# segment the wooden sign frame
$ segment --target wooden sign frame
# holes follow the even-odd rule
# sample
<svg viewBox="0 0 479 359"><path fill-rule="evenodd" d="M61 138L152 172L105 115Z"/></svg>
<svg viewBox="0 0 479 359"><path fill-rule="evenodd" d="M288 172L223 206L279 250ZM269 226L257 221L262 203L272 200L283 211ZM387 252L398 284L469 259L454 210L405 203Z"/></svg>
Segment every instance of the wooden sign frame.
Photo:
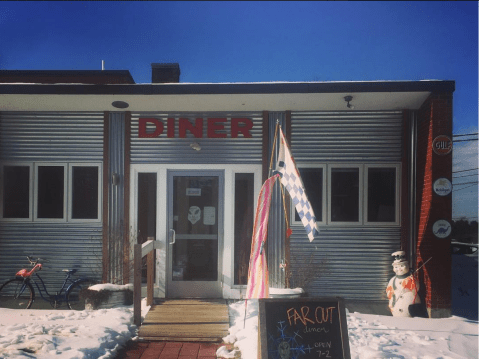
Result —
<svg viewBox="0 0 479 359"><path fill-rule="evenodd" d="M318 358L351 359L344 299L337 297L308 297L306 298L259 299L258 340L258 359L265 359L300 359Z"/></svg>

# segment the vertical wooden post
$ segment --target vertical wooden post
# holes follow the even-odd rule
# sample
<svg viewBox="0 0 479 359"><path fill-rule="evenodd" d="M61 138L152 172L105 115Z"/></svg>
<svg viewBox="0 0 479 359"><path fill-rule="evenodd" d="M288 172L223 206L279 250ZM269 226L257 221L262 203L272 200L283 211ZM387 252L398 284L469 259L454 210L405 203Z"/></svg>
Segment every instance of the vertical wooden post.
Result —
<svg viewBox="0 0 479 359"><path fill-rule="evenodd" d="M142 254L142 244L135 244L134 247L134 324L139 327L141 324L141 276Z"/></svg>
<svg viewBox="0 0 479 359"><path fill-rule="evenodd" d="M147 306L148 306L152 305L153 301L153 288L154 282L153 284L154 262L154 249L147 254Z"/></svg>

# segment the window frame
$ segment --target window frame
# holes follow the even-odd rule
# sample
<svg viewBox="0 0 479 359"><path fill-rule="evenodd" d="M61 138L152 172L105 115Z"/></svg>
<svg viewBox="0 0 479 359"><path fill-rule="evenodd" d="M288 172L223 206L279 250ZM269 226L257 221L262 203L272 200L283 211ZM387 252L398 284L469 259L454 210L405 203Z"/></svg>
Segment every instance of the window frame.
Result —
<svg viewBox="0 0 479 359"><path fill-rule="evenodd" d="M33 222L33 205L34 195L33 191L34 179L34 168L33 163L11 162L2 162L0 168L0 221L5 222ZM28 208L29 218L4 218L3 208L4 198L4 166L19 167L29 167L29 210Z"/></svg>
<svg viewBox="0 0 479 359"><path fill-rule="evenodd" d="M68 196L67 200L68 206L67 221L73 223L90 223L101 222L102 218L102 202L103 194L102 177L103 169L101 163L68 163ZM98 217L94 219L88 219L72 218L73 208L73 167L97 167L98 171L98 192L97 209Z"/></svg>
<svg viewBox="0 0 479 359"><path fill-rule="evenodd" d="M297 166L299 172L302 168L308 168L314 169L321 168L323 172L322 195L323 193L322 214L322 221L315 221L319 225L326 225L327 221L326 219L327 215L327 210L328 196L326 191L327 189L327 164L302 164ZM293 225L302 225L301 220L297 221L296 218L296 210L294 204L290 202L290 223ZM287 192L285 190L285 195Z"/></svg>
<svg viewBox="0 0 479 359"><path fill-rule="evenodd" d="M379 164L364 164L364 182L366 191L365 192L363 204L364 206L364 224L372 226L396 226L400 225L400 210L401 188L401 164L397 163L383 163ZM369 200L368 172L369 168L395 168L396 172L395 179L395 222L370 222L367 217L368 217L368 198Z"/></svg>
<svg viewBox="0 0 479 359"><path fill-rule="evenodd" d="M400 226L401 222L401 203L400 203L402 191L401 185L402 167L401 163L395 162L390 162L386 163L341 163L311 164L305 163L301 164L297 164L298 170L302 168L323 168L323 201L322 206L323 216L322 221L317 221L318 226L326 226L330 227L343 226L393 227ZM331 173L334 168L359 168L359 221L355 222L331 222ZM369 168L395 168L396 172L395 181L396 190L395 197L395 222L369 222L367 217L368 213L368 172ZM291 225L295 225L302 226L302 221L295 221L295 207L291 202L290 211Z"/></svg>

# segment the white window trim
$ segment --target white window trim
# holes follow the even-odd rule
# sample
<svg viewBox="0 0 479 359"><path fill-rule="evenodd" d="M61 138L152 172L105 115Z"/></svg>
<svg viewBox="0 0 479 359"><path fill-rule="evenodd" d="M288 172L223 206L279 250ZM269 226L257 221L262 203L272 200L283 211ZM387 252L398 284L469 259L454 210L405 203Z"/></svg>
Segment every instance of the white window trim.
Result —
<svg viewBox="0 0 479 359"><path fill-rule="evenodd" d="M321 168L323 171L323 175L322 192L323 196L322 209L322 220L316 222L319 226L326 225L327 221L326 219L328 198L327 192L327 164L305 164L303 165L297 165L298 171L302 168ZM303 226L302 222L296 220L296 211L295 207L292 202L290 205L290 219L291 225L299 225ZM285 195L288 195L286 190Z"/></svg>
<svg viewBox="0 0 479 359"><path fill-rule="evenodd" d="M34 163L34 206L33 210L34 214L34 222L63 223L67 222L67 201L68 179L68 168L66 163L43 162ZM43 167L45 166L60 167L64 167L64 182L63 205L63 218L38 218L38 167Z"/></svg>
<svg viewBox="0 0 479 359"><path fill-rule="evenodd" d="M33 185L34 181L33 162L26 163L18 162L5 162L1 164L0 169L0 221L5 222L33 222ZM29 172L29 218L3 218L3 206L4 200L3 196L4 182L4 166L10 166L29 167L30 171Z"/></svg>
<svg viewBox="0 0 479 359"><path fill-rule="evenodd" d="M328 183L327 190L327 199L328 203L327 210L327 224L331 226L354 226L363 225L363 207L361 204L363 197L364 191L363 164L328 164L327 169L327 179ZM354 222L347 222L331 221L331 194L331 178L332 170L338 168L350 168L359 170L359 190L358 221Z"/></svg>
<svg viewBox="0 0 479 359"><path fill-rule="evenodd" d="M68 222L77 223L90 223L101 222L102 218L102 204L101 206L103 196L102 189L103 189L102 182L103 184L102 177L103 172L101 163L69 163L68 168L68 217ZM73 167L98 167L98 198L97 202L98 210L97 209L98 217L95 219L88 219L72 218L73 196Z"/></svg>
<svg viewBox="0 0 479 359"><path fill-rule="evenodd" d="M366 191L365 191L363 204L364 206L364 224L370 226L396 226L400 225L400 210L401 188L400 184L401 174L401 164L396 163L392 163L386 164L383 163L379 164L364 164L364 182ZM396 181L395 186L396 189L395 194L395 222L369 222L367 217L368 215L368 184L368 168L395 168L396 172L395 181Z"/></svg>

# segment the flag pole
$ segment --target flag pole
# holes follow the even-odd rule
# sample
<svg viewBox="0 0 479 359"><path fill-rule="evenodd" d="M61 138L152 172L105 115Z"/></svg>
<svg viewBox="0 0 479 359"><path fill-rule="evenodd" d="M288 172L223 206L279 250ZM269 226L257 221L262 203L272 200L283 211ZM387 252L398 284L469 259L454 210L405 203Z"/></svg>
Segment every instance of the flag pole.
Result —
<svg viewBox="0 0 479 359"><path fill-rule="evenodd" d="M276 124L274 138L272 150L271 155L269 170L269 176L271 176L271 172L272 168L274 155L275 151L276 141L279 125L279 120L276 120Z"/></svg>

